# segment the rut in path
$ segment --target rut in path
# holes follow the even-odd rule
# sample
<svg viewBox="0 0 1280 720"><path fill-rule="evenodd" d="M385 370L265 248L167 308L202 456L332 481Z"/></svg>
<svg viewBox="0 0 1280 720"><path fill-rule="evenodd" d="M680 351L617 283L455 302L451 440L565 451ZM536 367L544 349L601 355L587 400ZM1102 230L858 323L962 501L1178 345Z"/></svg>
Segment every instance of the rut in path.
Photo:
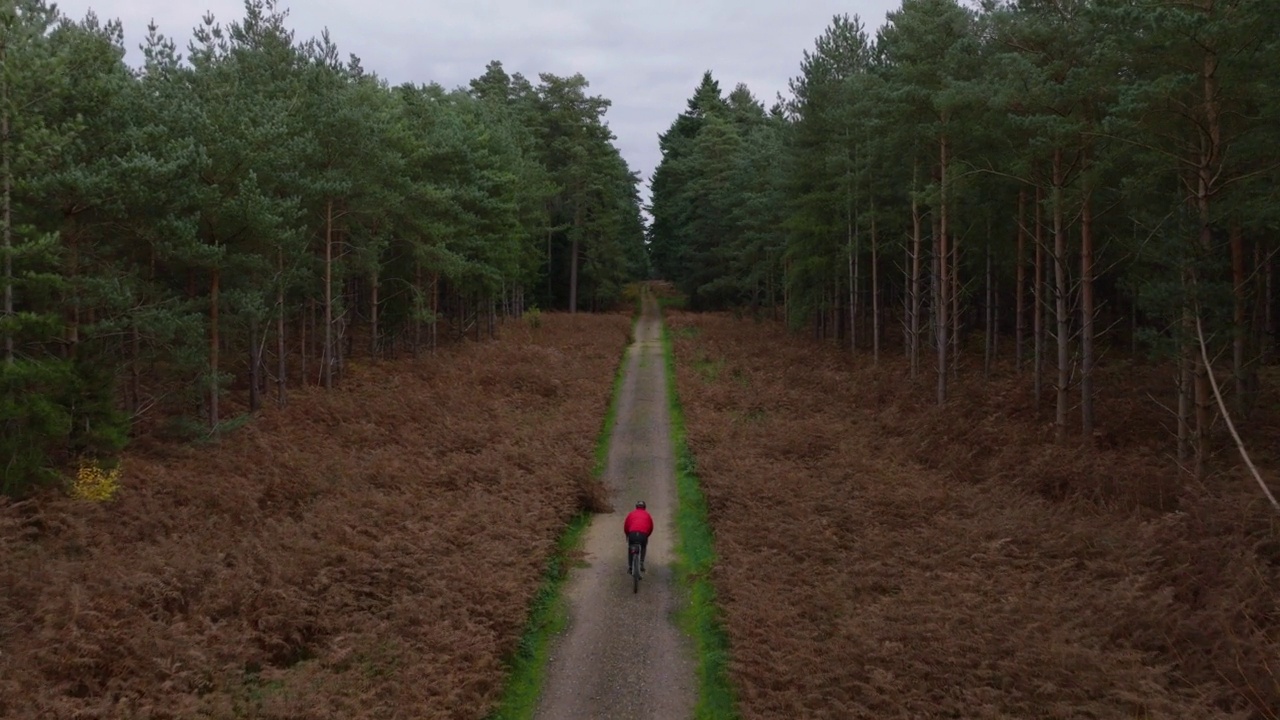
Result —
<svg viewBox="0 0 1280 720"><path fill-rule="evenodd" d="M565 633L554 639L546 682L535 717L548 720L568 720L612 718L677 720L691 716L695 698L694 666L690 644L673 620L683 598L677 589L673 567L676 495L665 368L661 339L661 318L655 298L646 294L634 344L629 348L607 460L605 479L616 512L595 517L585 536L585 566L573 569L565 587L570 616ZM639 498L645 500L657 526L647 549L647 573L636 595L626 571L626 545L621 520Z"/></svg>

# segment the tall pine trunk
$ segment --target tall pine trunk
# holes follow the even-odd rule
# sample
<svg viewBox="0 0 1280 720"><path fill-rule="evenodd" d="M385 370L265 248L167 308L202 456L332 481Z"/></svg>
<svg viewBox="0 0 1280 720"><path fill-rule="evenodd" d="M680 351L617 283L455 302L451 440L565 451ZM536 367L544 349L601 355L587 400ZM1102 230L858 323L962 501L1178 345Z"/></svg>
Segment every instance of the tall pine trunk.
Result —
<svg viewBox="0 0 1280 720"><path fill-rule="evenodd" d="M261 409L261 400L263 353L263 345L265 338L260 341L260 320L255 314L250 320L249 337L250 343L249 354L250 372L249 409L251 413Z"/></svg>
<svg viewBox="0 0 1280 720"><path fill-rule="evenodd" d="M1230 227L1230 247L1232 262L1233 294L1234 301L1233 316L1233 370L1236 405L1235 409L1241 418L1245 417L1250 409L1248 368L1246 359L1248 334L1249 330L1246 323L1246 277L1245 272L1243 230L1239 222L1234 219Z"/></svg>
<svg viewBox="0 0 1280 720"><path fill-rule="evenodd" d="M937 294L938 301L936 306L937 326L937 402L940 406L946 402L948 386L948 306L950 302L949 269L947 194L947 139L944 134L940 141L939 154L940 178L939 231L935 239L935 253L939 267L939 284Z"/></svg>
<svg viewBox="0 0 1280 720"><path fill-rule="evenodd" d="M848 287L849 291L848 300L849 313L848 318L850 331L849 332L850 341L849 346L851 351L856 351L857 346L855 326L856 320L856 263L853 237L852 224L847 225L848 234L847 243L848 267Z"/></svg>
<svg viewBox="0 0 1280 720"><path fill-rule="evenodd" d="M1023 369L1025 322L1026 267L1025 244L1026 240L1025 215L1026 189L1019 189L1018 199L1016 247L1015 330L1015 372L1020 375Z"/></svg>
<svg viewBox="0 0 1280 720"><path fill-rule="evenodd" d="M80 277L80 265L79 239L73 216L67 215L61 236L67 243L67 291L70 296L66 311L69 317L66 323L64 357L71 358L76 357L80 336L81 314L81 300L79 291Z"/></svg>
<svg viewBox="0 0 1280 720"><path fill-rule="evenodd" d="M2 213L3 231L3 313L6 322L14 315L13 274L12 249L12 193L13 187L11 165L12 144L10 135L9 92L8 78L0 76L0 171L3 175L3 209ZM13 330L7 323L4 332L4 357L6 364L13 365L15 357ZM0 40L0 61L7 56L7 49Z"/></svg>
<svg viewBox="0 0 1280 720"><path fill-rule="evenodd" d="M437 271L432 273L432 321L430 327L430 351L433 355L436 353L438 345L438 332L440 308L440 273Z"/></svg>
<svg viewBox="0 0 1280 720"><path fill-rule="evenodd" d="M958 376L960 350L961 330L960 294L962 289L960 278L960 238L958 234L952 233L946 239L950 246L951 270L949 275L951 328L950 335L951 346L950 365L952 377ZM954 226L954 222L949 223Z"/></svg>
<svg viewBox="0 0 1280 720"><path fill-rule="evenodd" d="M985 247L985 322L984 345L984 377L990 377L994 354L994 344L995 324L993 297L993 267L990 236L990 224L988 220L988 235Z"/></svg>
<svg viewBox="0 0 1280 720"><path fill-rule="evenodd" d="M1217 183L1222 153L1222 133L1219 102L1217 70L1219 61L1216 53L1207 51L1203 59L1201 74L1203 97L1203 140L1200 144L1195 181L1195 205L1199 220L1198 251L1206 256L1212 251L1211 200L1218 187ZM1204 478L1208 451L1208 435L1212 418L1210 386L1207 367L1202 353L1190 350L1193 365L1195 414L1194 447L1195 458L1194 473L1197 479ZM1190 310L1192 322L1198 321L1198 289L1193 270L1192 279L1192 301L1197 305ZM1192 344L1190 335L1184 342L1188 345Z"/></svg>
<svg viewBox="0 0 1280 720"><path fill-rule="evenodd" d="M333 202L330 198L326 204L325 253L324 278L325 283L324 292L324 345L322 354L323 372L323 384L326 389L331 389L333 385L334 345L333 338L333 300L332 271L333 259L332 255L333 245Z"/></svg>
<svg viewBox="0 0 1280 720"><path fill-rule="evenodd" d="M1052 179L1052 204L1054 243L1053 255L1057 358L1055 437L1059 443L1065 440L1068 409L1069 359L1069 346L1067 302L1066 249L1067 242L1064 216L1065 212L1063 195L1064 173L1062 151L1056 148L1053 156Z"/></svg>
<svg viewBox="0 0 1280 720"><path fill-rule="evenodd" d="M1082 431L1084 442L1091 442L1094 428L1094 377L1095 355L1094 238L1091 189L1088 185L1089 180L1086 174L1084 181L1081 214L1081 273L1080 282L1081 318L1081 383L1080 387Z"/></svg>
<svg viewBox="0 0 1280 720"><path fill-rule="evenodd" d="M1264 244L1260 238L1253 245L1253 269L1254 286L1253 335L1256 346L1258 364L1265 366L1271 362L1271 330L1270 326L1271 314L1271 271L1272 259L1269 251L1264 250Z"/></svg>
<svg viewBox="0 0 1280 720"><path fill-rule="evenodd" d="M216 430L219 424L219 304L220 274L219 269L213 268L210 285L210 317L209 360L210 370L209 381L209 422L211 430Z"/></svg>
<svg viewBox="0 0 1280 720"><path fill-rule="evenodd" d="M574 221L574 230L571 242L570 275L570 314L576 314L578 295L578 262L580 234L582 221L580 204L575 206Z"/></svg>
<svg viewBox="0 0 1280 720"><path fill-rule="evenodd" d="M376 261L371 274L370 303L370 353L373 358L378 358L380 353L379 301L380 277Z"/></svg>
<svg viewBox="0 0 1280 720"><path fill-rule="evenodd" d="M277 334L277 405L282 408L287 405L287 358L285 306L285 290L283 249L278 249L277 261L278 279L276 304Z"/></svg>
<svg viewBox="0 0 1280 720"><path fill-rule="evenodd" d="M871 237L871 283L873 354L873 364L878 365L880 354L880 306L878 272L878 239L874 199L871 203L871 224L870 229Z"/></svg>
<svg viewBox="0 0 1280 720"><path fill-rule="evenodd" d="M920 359L920 317L922 308L921 267L922 239L921 217L918 200L915 190L918 183L918 172L919 164L917 160L913 176L913 188L911 204L912 220L912 233L910 309L910 354L911 375L914 379L918 374Z"/></svg>
<svg viewBox="0 0 1280 720"><path fill-rule="evenodd" d="M1033 381L1036 411L1038 416L1042 405L1043 385L1043 373L1045 350L1045 311L1046 307L1045 284L1043 221L1043 192L1041 187L1037 185L1036 190L1034 241L1035 247L1033 330L1034 336Z"/></svg>
<svg viewBox="0 0 1280 720"><path fill-rule="evenodd" d="M924 234L920 226L920 202L912 191L911 196L911 378L920 374L920 312L923 308L922 288L920 288L920 252L924 252ZM919 169L918 163L915 169Z"/></svg>

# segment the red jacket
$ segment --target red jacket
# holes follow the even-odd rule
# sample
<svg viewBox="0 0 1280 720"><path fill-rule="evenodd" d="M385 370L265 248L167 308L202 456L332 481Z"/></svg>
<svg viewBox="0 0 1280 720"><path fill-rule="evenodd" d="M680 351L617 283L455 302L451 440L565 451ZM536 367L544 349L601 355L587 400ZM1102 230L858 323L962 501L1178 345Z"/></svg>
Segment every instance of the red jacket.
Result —
<svg viewBox="0 0 1280 720"><path fill-rule="evenodd" d="M623 528L625 535L634 532L642 532L647 536L652 534L654 527L653 520L647 510L637 508L628 514L625 519Z"/></svg>

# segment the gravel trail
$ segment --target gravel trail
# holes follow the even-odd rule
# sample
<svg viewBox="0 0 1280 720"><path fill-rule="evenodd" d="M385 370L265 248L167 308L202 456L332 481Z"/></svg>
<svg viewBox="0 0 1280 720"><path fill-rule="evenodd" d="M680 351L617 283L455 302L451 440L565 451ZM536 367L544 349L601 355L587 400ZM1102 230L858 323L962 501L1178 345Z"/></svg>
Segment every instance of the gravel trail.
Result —
<svg viewBox="0 0 1280 720"><path fill-rule="evenodd" d="M595 517L584 540L585 566L575 568L565 586L570 617L564 634L554 639L545 685L535 718L550 720L576 720L613 718L677 720L691 717L695 700L694 666L690 642L675 624L675 615L683 599L676 586L673 568L676 495L665 370L661 342L661 317L654 297L645 295L643 314L636 327L636 340L629 349L605 474L615 512ZM636 595L626 571L626 544L621 528L623 518L638 499L645 499L657 525L647 548L646 574Z"/></svg>

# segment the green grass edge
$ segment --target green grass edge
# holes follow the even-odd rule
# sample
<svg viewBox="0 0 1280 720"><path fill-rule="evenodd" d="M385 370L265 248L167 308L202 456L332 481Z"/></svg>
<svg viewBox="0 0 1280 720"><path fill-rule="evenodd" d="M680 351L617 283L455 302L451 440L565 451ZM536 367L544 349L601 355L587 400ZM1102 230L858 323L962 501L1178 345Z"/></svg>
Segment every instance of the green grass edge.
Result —
<svg viewBox="0 0 1280 720"><path fill-rule="evenodd" d="M561 592L568 575L569 556L579 547L592 518L591 513L580 513L572 518L557 542L556 550L548 561L541 584L531 604L528 623L514 656L508 660L509 674L503 694L494 710L486 716L487 720L531 720L534 716L543 686L552 638L563 630L567 622L567 609ZM604 420L595 446L593 474L598 478L603 474L613 430L616 424L618 399L624 377L630 341L634 340L637 317L633 317L628 345L624 349L617 367Z"/></svg>
<svg viewBox="0 0 1280 720"><path fill-rule="evenodd" d="M673 343L664 319L661 328L673 447L675 453L678 506L675 517L677 533L677 578L688 594L688 602L678 615L679 622L695 643L698 689L694 720L733 720L739 717L736 693L728 677L728 641L722 627L710 573L715 562L714 539L709 526L706 499L700 488L694 459L688 447L683 413L676 386L676 373Z"/></svg>

